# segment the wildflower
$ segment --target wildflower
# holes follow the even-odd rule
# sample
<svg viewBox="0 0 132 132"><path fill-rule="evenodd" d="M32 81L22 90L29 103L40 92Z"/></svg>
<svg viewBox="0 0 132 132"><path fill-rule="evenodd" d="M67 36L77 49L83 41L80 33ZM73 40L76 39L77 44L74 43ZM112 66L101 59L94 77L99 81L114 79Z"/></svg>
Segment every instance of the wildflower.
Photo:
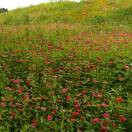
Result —
<svg viewBox="0 0 132 132"><path fill-rule="evenodd" d="M16 112L12 111L13 112L10 112L11 117L14 118L16 117Z"/></svg>
<svg viewBox="0 0 132 132"><path fill-rule="evenodd" d="M30 86L30 82L31 81L27 80L25 82L27 86Z"/></svg>
<svg viewBox="0 0 132 132"><path fill-rule="evenodd" d="M108 107L110 105L103 103L99 106L104 107Z"/></svg>
<svg viewBox="0 0 132 132"><path fill-rule="evenodd" d="M54 110L50 113L53 115L57 114L56 113L56 111Z"/></svg>
<svg viewBox="0 0 132 132"><path fill-rule="evenodd" d="M99 82L100 81L98 81L95 79L91 81L95 84Z"/></svg>
<svg viewBox="0 0 132 132"><path fill-rule="evenodd" d="M126 70L129 70L131 68L126 64L122 67Z"/></svg>
<svg viewBox="0 0 132 132"><path fill-rule="evenodd" d="M78 106L77 110L80 114L81 111L80 106L79 108Z"/></svg>
<svg viewBox="0 0 132 132"><path fill-rule="evenodd" d="M74 100L74 106L75 108L79 108L80 106L79 102L76 98L76 100Z"/></svg>
<svg viewBox="0 0 132 132"><path fill-rule="evenodd" d="M29 95L25 95L23 98L23 99L25 102L29 102Z"/></svg>
<svg viewBox="0 0 132 132"><path fill-rule="evenodd" d="M31 124L32 126L32 128L36 128L38 123L37 124L37 120L33 119Z"/></svg>
<svg viewBox="0 0 132 132"><path fill-rule="evenodd" d="M107 132L108 130L108 128L104 126L101 126L100 131L101 132Z"/></svg>
<svg viewBox="0 0 132 132"><path fill-rule="evenodd" d="M111 59L108 63L110 65L112 65L114 63Z"/></svg>
<svg viewBox="0 0 132 132"><path fill-rule="evenodd" d="M2 102L3 101L7 101L8 100L4 97L1 97Z"/></svg>
<svg viewBox="0 0 132 132"><path fill-rule="evenodd" d="M12 79L9 81L15 84L20 84L20 80L18 79L14 80L16 79Z"/></svg>
<svg viewBox="0 0 132 132"><path fill-rule="evenodd" d="M76 116L80 115L80 112L72 112L72 116Z"/></svg>
<svg viewBox="0 0 132 132"><path fill-rule="evenodd" d="M70 96L66 96L66 100L68 103L71 99L71 97Z"/></svg>
<svg viewBox="0 0 132 132"><path fill-rule="evenodd" d="M100 123L100 119L99 118L96 118L92 119L92 124Z"/></svg>
<svg viewBox="0 0 132 132"><path fill-rule="evenodd" d="M64 88L61 90L62 94L66 94L67 93L69 89L68 88Z"/></svg>
<svg viewBox="0 0 132 132"><path fill-rule="evenodd" d="M128 119L122 116L119 118L119 119L121 123L123 123Z"/></svg>
<svg viewBox="0 0 132 132"><path fill-rule="evenodd" d="M100 93L92 93L92 96L96 98L101 98L102 96L102 94Z"/></svg>
<svg viewBox="0 0 132 132"><path fill-rule="evenodd" d="M101 115L105 118L109 118L110 117L109 113L104 113Z"/></svg>
<svg viewBox="0 0 132 132"><path fill-rule="evenodd" d="M48 115L47 118L48 121L51 121L52 120L52 116L50 115Z"/></svg>
<svg viewBox="0 0 132 132"><path fill-rule="evenodd" d="M117 97L115 100L116 103L119 103L124 102L124 99L121 97Z"/></svg>
<svg viewBox="0 0 132 132"><path fill-rule="evenodd" d="M11 102L9 105L11 106L9 107L15 108L17 106Z"/></svg>
<svg viewBox="0 0 132 132"><path fill-rule="evenodd" d="M83 90L81 91L82 95L86 95L87 94L87 90Z"/></svg>
<svg viewBox="0 0 132 132"><path fill-rule="evenodd" d="M14 91L14 89L10 87L6 87L5 90L10 91Z"/></svg>
<svg viewBox="0 0 132 132"><path fill-rule="evenodd" d="M15 99L12 97L9 98L10 101L14 101Z"/></svg>
<svg viewBox="0 0 132 132"><path fill-rule="evenodd" d="M22 87L17 90L17 91L20 96L23 92L24 88Z"/></svg>
<svg viewBox="0 0 132 132"><path fill-rule="evenodd" d="M70 118L71 123L72 122L76 122L78 120L74 118Z"/></svg>
<svg viewBox="0 0 132 132"><path fill-rule="evenodd" d="M5 106L6 108L6 103L1 103L0 106L4 108Z"/></svg>

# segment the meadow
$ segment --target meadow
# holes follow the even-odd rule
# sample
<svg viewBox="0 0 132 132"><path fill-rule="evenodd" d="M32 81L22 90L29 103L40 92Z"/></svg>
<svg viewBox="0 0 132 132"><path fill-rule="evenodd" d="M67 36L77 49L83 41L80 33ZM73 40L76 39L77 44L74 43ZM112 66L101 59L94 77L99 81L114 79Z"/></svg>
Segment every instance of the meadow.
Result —
<svg viewBox="0 0 132 132"><path fill-rule="evenodd" d="M73 2L60 2L43 4L15 10L0 14L0 132L130 132L132 129L132 49L132 4L131 0L92 0L90 1L77 3Z"/></svg>

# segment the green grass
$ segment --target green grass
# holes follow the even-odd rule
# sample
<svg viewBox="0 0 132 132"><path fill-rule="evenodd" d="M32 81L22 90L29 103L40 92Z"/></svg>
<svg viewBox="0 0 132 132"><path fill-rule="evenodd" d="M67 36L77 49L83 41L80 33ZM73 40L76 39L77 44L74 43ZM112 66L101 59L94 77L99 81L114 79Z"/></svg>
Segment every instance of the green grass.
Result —
<svg viewBox="0 0 132 132"><path fill-rule="evenodd" d="M44 4L37 6L32 6L27 8L17 9L0 15L0 132L7 131L23 131L21 132L33 131L37 132L46 131L65 132L80 131L93 132L97 131L124 132L130 132L132 124L131 117L132 89L132 30L132 4L131 0L90 0L92 1L79 3L71 2L60 2ZM101 114L108 113L108 117L106 118Z"/></svg>

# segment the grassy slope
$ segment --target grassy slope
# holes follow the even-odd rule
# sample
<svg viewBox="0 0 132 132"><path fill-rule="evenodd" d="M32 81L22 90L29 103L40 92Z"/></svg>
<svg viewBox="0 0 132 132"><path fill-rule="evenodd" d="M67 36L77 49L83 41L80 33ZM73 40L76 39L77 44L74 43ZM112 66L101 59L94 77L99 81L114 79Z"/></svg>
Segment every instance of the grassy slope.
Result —
<svg viewBox="0 0 132 132"><path fill-rule="evenodd" d="M86 24L98 21L101 23L101 22L105 22L109 21L110 23L111 19L113 19L115 23L116 22L120 21L124 16L124 20L122 21L126 22L125 21L129 23L131 22L131 17L130 17L132 12L131 5L132 7L131 0L121 0L119 3L119 1L101 0L94 0L91 2L87 2L85 5L82 1L82 3L74 3L70 2L60 3L51 3L38 6L34 6L29 8L22 9L18 9L14 11L10 12L5 15L1 16L0 23L7 24L15 24L13 25L20 24L25 24L32 23L30 24L47 23L83 23L81 24L85 23ZM90 18L96 21L90 21L89 18ZM97 21L96 18L96 17L98 17Z"/></svg>
<svg viewBox="0 0 132 132"><path fill-rule="evenodd" d="M34 107L27 104L23 106L25 115L19 116L22 114L17 111L18 116L16 121L12 122L10 119L7 124L3 123L5 127L0 127L0 129L8 129L10 122L15 129L19 129L14 125L21 120L22 124L19 124L25 132L30 127L30 120L34 118L40 123L39 129L47 129L50 131L49 125L54 125L54 129L58 131L60 124L62 129L72 130L75 129L97 130L99 129L90 124L90 120L95 117L101 117L101 113L106 111L96 108L88 108L84 104L89 101L96 106L98 104L106 102L102 99L98 101L91 96L92 93L97 92L103 94L103 98L106 98L109 102L110 107L105 110L111 114L111 115L115 113L125 116L128 118L127 124L119 125L119 127L115 128L115 131L126 131L125 129L126 125L128 131L131 130L131 121L129 120L130 116L131 107L131 66L132 56L131 54L132 50L131 46L132 42L131 22L132 16L132 5L131 0L122 0L114 1L100 0L95 0L91 2L72 3L74 2L52 3L22 9L18 9L5 14L0 14L0 85L2 97L6 97L15 96L17 100L22 98L15 94L5 92L4 88L8 86L11 87L16 87L8 80L13 79L20 79L22 84L21 85L25 87L25 91L30 91L34 97L42 95L47 97L51 97L51 92L53 96L45 105L49 107L49 111L45 113L44 118L53 109L58 110L57 115L52 123L48 123L44 120L40 120L41 112L36 111L33 116L31 112L26 110ZM79 117L76 124L70 122L70 114L75 110L69 103L65 107L66 101L64 104L56 103L56 106L52 105L58 98L64 99L66 95L62 95L60 92L62 88L68 88L70 92L68 93L72 98L72 100L78 99L82 105L82 109L81 118L85 117L83 123ZM116 97L123 97L126 103L116 105L114 101ZM88 96L81 99L80 95L76 96L83 90L88 90ZM7 119L6 114L13 109L10 110L2 108L2 113L3 121ZM31 85L29 90L25 82L25 80L30 80ZM113 119L117 125L119 121L117 119ZM42 105L39 101L36 105ZM120 110L117 108L121 106ZM20 101L19 103L24 103ZM112 129L110 125L110 130Z"/></svg>

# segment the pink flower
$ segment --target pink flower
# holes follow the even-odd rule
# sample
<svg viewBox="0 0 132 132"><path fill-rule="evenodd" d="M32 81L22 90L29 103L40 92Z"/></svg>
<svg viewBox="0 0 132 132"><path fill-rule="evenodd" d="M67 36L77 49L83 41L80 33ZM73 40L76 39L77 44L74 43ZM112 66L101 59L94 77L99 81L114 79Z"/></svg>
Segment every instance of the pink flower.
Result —
<svg viewBox="0 0 132 132"><path fill-rule="evenodd" d="M121 123L123 123L128 119L122 116L119 118L119 119Z"/></svg>
<svg viewBox="0 0 132 132"><path fill-rule="evenodd" d="M14 91L14 89L9 87L6 87L5 90L10 91Z"/></svg>
<svg viewBox="0 0 132 132"><path fill-rule="evenodd" d="M121 97L117 97L115 100L116 103L119 103L124 102L124 99Z"/></svg>
<svg viewBox="0 0 132 132"><path fill-rule="evenodd" d="M110 117L109 113L104 113L101 115L105 118L109 118Z"/></svg>
<svg viewBox="0 0 132 132"><path fill-rule="evenodd" d="M32 126L32 128L36 128L38 123L37 122L35 119L33 119L31 124Z"/></svg>
<svg viewBox="0 0 132 132"><path fill-rule="evenodd" d="M71 99L71 97L70 96L66 96L66 100L68 103Z"/></svg>
<svg viewBox="0 0 132 132"><path fill-rule="evenodd" d="M51 121L52 120L52 116L50 115L48 115L47 118L48 121Z"/></svg>
<svg viewBox="0 0 132 132"><path fill-rule="evenodd" d="M99 118L95 118L91 120L93 121L92 122L93 124L100 123L100 119Z"/></svg>
<svg viewBox="0 0 132 132"><path fill-rule="evenodd" d="M108 107L110 105L103 103L99 106L106 107Z"/></svg>
<svg viewBox="0 0 132 132"><path fill-rule="evenodd" d="M101 98L102 96L102 94L100 93L92 93L92 96L96 98Z"/></svg>
<svg viewBox="0 0 132 132"><path fill-rule="evenodd" d="M3 107L1 108L6 107L6 103L1 103L0 106Z"/></svg>
<svg viewBox="0 0 132 132"><path fill-rule="evenodd" d="M14 80L16 79L12 79L9 81L16 84L20 84L20 80L18 79Z"/></svg>
<svg viewBox="0 0 132 132"><path fill-rule="evenodd" d="M8 100L4 97L1 97L2 102L3 101L7 101Z"/></svg>

